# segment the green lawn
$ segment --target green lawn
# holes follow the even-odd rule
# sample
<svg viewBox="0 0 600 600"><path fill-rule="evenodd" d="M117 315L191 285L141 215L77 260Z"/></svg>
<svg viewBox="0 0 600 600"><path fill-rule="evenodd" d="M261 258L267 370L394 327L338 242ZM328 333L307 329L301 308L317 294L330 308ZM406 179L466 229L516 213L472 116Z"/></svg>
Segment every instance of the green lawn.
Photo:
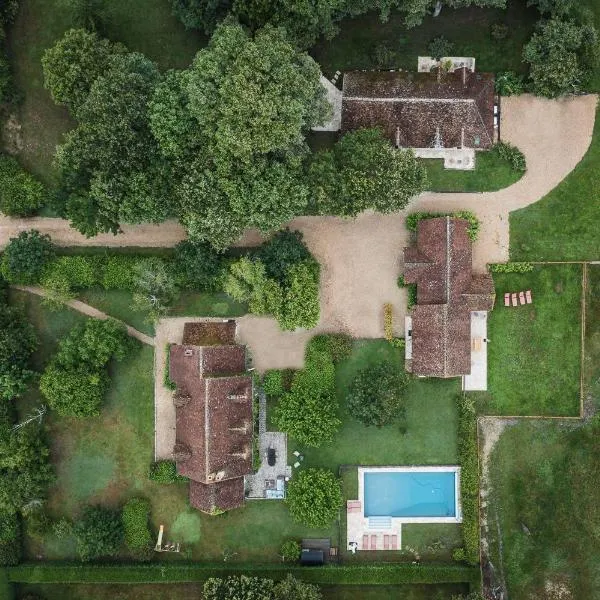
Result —
<svg viewBox="0 0 600 600"><path fill-rule="evenodd" d="M381 23L377 13L369 13L353 19L346 19L340 23L340 33L333 40L320 42L309 52L321 65L324 73L330 78L336 70L387 68L399 68L416 71L417 56L427 54L427 45L433 38L442 35L454 43L453 56L475 56L478 70L496 72L508 70L525 72L526 68L521 59L522 47L529 38L534 24L540 15L533 9L526 8L524 2L512 0L509 4L508 10L472 8L453 10L445 6L438 18L426 17L422 25L411 29L405 28L402 14L393 11L387 23ZM490 36L491 24L504 23L510 28L505 40L495 41Z"/></svg>
<svg viewBox="0 0 600 600"><path fill-rule="evenodd" d="M426 168L429 181L428 189L435 192L488 192L500 190L511 185L520 179L523 174L512 169L508 163L500 158L493 152L477 152L476 157L476 168L470 171L445 169L443 165L443 160L422 159L422 163Z"/></svg>
<svg viewBox="0 0 600 600"><path fill-rule="evenodd" d="M62 0L21 0L19 14L11 30L9 42L17 86L24 97L19 112L22 125L23 145L20 157L24 165L48 184L55 182L51 164L56 145L61 141L61 136L75 125L66 110L55 105L43 86L43 75L40 61L44 51L60 38L68 28L78 25L72 6L79 3ZM166 0L145 0L142 7L134 0L105 0L103 11L104 34L112 40L125 43L130 49L142 52L157 63L161 69L184 67L188 65L196 52L206 42L199 33L186 30L170 12L170 3Z"/></svg>
<svg viewBox="0 0 600 600"><path fill-rule="evenodd" d="M578 415L580 408L580 385L581 285L582 269L580 265L546 265L526 274L494 274L497 304L488 317L488 393L477 394L481 401L480 411L487 414L518 415ZM532 290L533 304L515 307L504 307L504 293Z"/></svg>
<svg viewBox="0 0 600 600"><path fill-rule="evenodd" d="M585 156L573 171L553 190L538 202L510 214L510 255L512 260L521 261L527 260L544 261L594 260L600 259L600 237L599 233L600 213L600 120L597 113L592 142Z"/></svg>
<svg viewBox="0 0 600 600"><path fill-rule="evenodd" d="M600 409L600 265L589 265L588 270L588 287L586 312L584 377L585 383L585 408L586 412Z"/></svg>
<svg viewBox="0 0 600 600"><path fill-rule="evenodd" d="M490 461L492 492L488 502L491 518L489 530L493 536L491 560L499 574L503 572L511 600L528 600L532 598L565 598L597 600L600 596L600 550L592 528L597 526L597 516L593 507L597 506L597 483L591 485L587 491L569 481L571 471L576 467L579 476L597 482L600 455L595 432L586 443L583 429L570 431L570 427L547 421L523 421L517 425L504 431L495 448ZM499 555L498 530L502 541L502 561ZM550 592L563 589L563 594L555 595Z"/></svg>
<svg viewBox="0 0 600 600"><path fill-rule="evenodd" d="M456 464L457 457L456 436L457 418L455 398L460 388L459 380L411 379L407 391L406 422L402 428L398 425L391 425L380 428L366 427L351 417L346 408L345 395L349 385L357 371L364 366L388 359L395 361L399 369L404 369L403 351L394 348L385 340L364 340L356 342L352 356L337 368L337 386L342 424L333 444L316 449L300 447L290 438L288 449L290 453L298 449L305 457L301 467L325 467L343 473L344 493L345 499L355 499L357 494L357 478L356 465L403 465ZM448 560L452 549L461 545L460 526L453 524L404 526L403 531L403 546L409 546L419 551L423 560ZM344 554L345 560L357 561L374 560L413 560L413 554L409 551L400 553L360 553L356 555ZM342 534L345 539L345 523L343 514Z"/></svg>

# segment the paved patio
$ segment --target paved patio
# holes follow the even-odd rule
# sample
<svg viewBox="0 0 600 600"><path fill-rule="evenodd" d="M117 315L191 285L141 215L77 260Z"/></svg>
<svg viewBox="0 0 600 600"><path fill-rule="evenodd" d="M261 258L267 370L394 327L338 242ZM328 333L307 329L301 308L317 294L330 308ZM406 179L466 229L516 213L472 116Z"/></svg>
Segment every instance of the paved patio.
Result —
<svg viewBox="0 0 600 600"><path fill-rule="evenodd" d="M277 485L279 481L285 489L285 482L292 476L292 467L287 464L287 434L279 432L266 432L259 435L259 450L262 461L261 466L257 472L251 475L245 477L247 498L264 499L269 496L269 490L277 490ZM272 466L268 465L267 456L268 449L273 449L275 452L275 464Z"/></svg>

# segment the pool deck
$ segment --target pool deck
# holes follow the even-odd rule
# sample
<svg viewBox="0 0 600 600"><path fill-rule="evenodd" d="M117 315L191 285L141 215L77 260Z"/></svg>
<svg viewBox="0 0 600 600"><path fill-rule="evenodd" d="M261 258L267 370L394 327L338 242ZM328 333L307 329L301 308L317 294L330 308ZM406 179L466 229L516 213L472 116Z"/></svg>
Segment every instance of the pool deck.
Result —
<svg viewBox="0 0 600 600"><path fill-rule="evenodd" d="M402 523L462 523L462 517L460 505L460 466L425 466L393 467L358 467L358 499L347 501L347 537L348 549L355 543L359 551L384 550L402 550ZM452 472L456 474L455 481L456 515L452 517L365 517L364 512L364 474L370 472Z"/></svg>

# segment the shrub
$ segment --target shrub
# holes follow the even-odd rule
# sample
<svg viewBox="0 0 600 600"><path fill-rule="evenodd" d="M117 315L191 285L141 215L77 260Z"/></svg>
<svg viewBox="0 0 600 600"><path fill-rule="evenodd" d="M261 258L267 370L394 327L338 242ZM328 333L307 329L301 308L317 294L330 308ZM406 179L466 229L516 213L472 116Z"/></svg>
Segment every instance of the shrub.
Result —
<svg viewBox="0 0 600 600"><path fill-rule="evenodd" d="M89 506L84 509L82 516L74 525L73 532L77 542L77 549L81 559L85 561L97 558L116 556L121 548L123 541L123 524L119 513L100 506Z"/></svg>
<svg viewBox="0 0 600 600"><path fill-rule="evenodd" d="M177 282L171 270L165 261L157 257L152 257L138 261L134 269L134 278L133 283L134 289L133 304L137 309L148 313L148 318L153 321L165 314L178 295Z"/></svg>
<svg viewBox="0 0 600 600"><path fill-rule="evenodd" d="M71 521L64 517L53 523L52 528L53 533L57 539L62 540L70 537L73 533L73 525Z"/></svg>
<svg viewBox="0 0 600 600"><path fill-rule="evenodd" d="M222 578L210 578L204 583L202 599L206 600L227 600L231 599L248 600L271 600L273 596L274 581L270 579L241 575L239 576L230 576Z"/></svg>
<svg viewBox="0 0 600 600"><path fill-rule="evenodd" d="M393 338L393 307L389 302L384 305L384 336L387 341L391 341Z"/></svg>
<svg viewBox="0 0 600 600"><path fill-rule="evenodd" d="M439 61L442 57L450 56L454 46L455 45L443 36L438 36L430 41L428 45L428 49L429 55Z"/></svg>
<svg viewBox="0 0 600 600"><path fill-rule="evenodd" d="M0 566L10 566L18 564L21 560L22 554L21 524L18 515L13 512L0 512Z"/></svg>
<svg viewBox="0 0 600 600"><path fill-rule="evenodd" d="M320 316L319 281L319 264L311 259L293 265L287 270L286 284L282 309L279 321L282 330L294 330L298 328L311 329L318 324Z"/></svg>
<svg viewBox="0 0 600 600"><path fill-rule="evenodd" d="M177 469L175 461L167 460L161 460L151 464L149 472L149 479L157 483L165 484L169 484L189 481L187 477L182 476L177 473Z"/></svg>
<svg viewBox="0 0 600 600"><path fill-rule="evenodd" d="M300 543L297 540L291 539L284 542L281 547L280 552L281 557L285 561L298 561L300 557L301 549Z"/></svg>
<svg viewBox="0 0 600 600"><path fill-rule="evenodd" d="M223 268L223 257L209 244L204 242L185 240L175 246L175 253L174 266L179 284L186 289L205 291L214 291L219 289Z"/></svg>
<svg viewBox="0 0 600 600"><path fill-rule="evenodd" d="M469 211L459 211L452 213L438 213L418 212L407 215L405 223L408 230L416 232L418 223L423 219L451 216L449 217L464 219L468 221L468 234L471 241L476 241L478 237L480 227L480 223L476 215Z"/></svg>
<svg viewBox="0 0 600 600"><path fill-rule="evenodd" d="M507 38L509 31L509 26L503 23L495 23L497 24L492 24L490 30L490 34L493 40L501 41Z"/></svg>
<svg viewBox="0 0 600 600"><path fill-rule="evenodd" d="M41 234L36 230L22 231L17 237L10 240L4 251L0 268L3 276L9 283L31 285L39 282L45 267L54 257L54 247L48 235Z"/></svg>
<svg viewBox="0 0 600 600"><path fill-rule="evenodd" d="M519 172L526 172L526 162L525 157L519 149L509 143L503 142L497 142L492 149L501 159L509 163L513 170Z"/></svg>
<svg viewBox="0 0 600 600"><path fill-rule="evenodd" d="M43 204L45 191L43 185L30 174L24 170L14 157L0 154L0 209L5 215L23 217L32 216Z"/></svg>
<svg viewBox="0 0 600 600"><path fill-rule="evenodd" d="M463 518L462 529L464 553L464 560L468 563L474 565L479 563L480 530L479 517L479 479L477 433L477 419L473 401L464 395L459 395L457 401L459 414L458 431L458 461L461 467L460 487Z"/></svg>
<svg viewBox="0 0 600 600"><path fill-rule="evenodd" d="M78 256L62 256L50 263L44 271L41 283L48 293L48 298L51 305L60 305L73 298L76 290L91 287L98 282L98 274L101 262L94 257Z"/></svg>
<svg viewBox="0 0 600 600"><path fill-rule="evenodd" d="M534 267L533 263L523 262L509 262L507 263L501 263L489 264L488 267L489 271L493 273L524 273L533 271Z"/></svg>
<svg viewBox="0 0 600 600"><path fill-rule="evenodd" d="M284 393L283 378L283 371L279 370L267 370L263 377L262 386L267 396L278 397Z"/></svg>
<svg viewBox="0 0 600 600"><path fill-rule="evenodd" d="M313 351L318 352L327 352L335 365L350 357L353 347L353 340L349 335L338 333L332 334L321 334L314 337L310 340L305 351L308 357Z"/></svg>
<svg viewBox="0 0 600 600"><path fill-rule="evenodd" d="M285 501L293 520L311 528L327 528L338 515L343 502L341 483L332 471L324 469L309 468L294 475L288 485L287 497Z"/></svg>
<svg viewBox="0 0 600 600"><path fill-rule="evenodd" d="M366 368L357 373L350 386L347 396L347 402L348 410L352 416L367 426L373 425L380 427L391 423L404 415L404 393L407 383L407 377L404 371L400 366L389 361L385 361Z"/></svg>
<svg viewBox="0 0 600 600"><path fill-rule="evenodd" d="M35 509L28 511L24 516L24 522L26 530L28 536L38 540L42 540L48 534L51 529L51 521L46 511L41 506L37 506Z"/></svg>
<svg viewBox="0 0 600 600"><path fill-rule="evenodd" d="M289 573L286 578L275 584L273 600L322 600L322 596L318 587L295 578Z"/></svg>
<svg viewBox="0 0 600 600"><path fill-rule="evenodd" d="M268 241L263 244L259 249L257 257L265 266L267 276L276 279L280 284L284 285L287 279L289 269L296 264L306 261L312 258L310 253L304 242L302 233L298 231L291 231L287 228L278 232Z"/></svg>
<svg viewBox="0 0 600 600"><path fill-rule="evenodd" d="M523 76L511 71L498 73L495 78L495 91L502 96L522 95L525 91L525 85L523 80Z"/></svg>
<svg viewBox="0 0 600 600"><path fill-rule="evenodd" d="M145 499L139 498L132 498L125 504L122 514L122 518L125 542L129 550L137 560L147 560L151 558L152 554L152 535L149 526L149 520L151 507L149 502Z"/></svg>
<svg viewBox="0 0 600 600"><path fill-rule="evenodd" d="M107 290L115 289L128 290L133 290L135 281L135 269L140 260L139 257L123 255L124 256L116 255L107 257L104 263L102 278L101 283L102 287Z"/></svg>

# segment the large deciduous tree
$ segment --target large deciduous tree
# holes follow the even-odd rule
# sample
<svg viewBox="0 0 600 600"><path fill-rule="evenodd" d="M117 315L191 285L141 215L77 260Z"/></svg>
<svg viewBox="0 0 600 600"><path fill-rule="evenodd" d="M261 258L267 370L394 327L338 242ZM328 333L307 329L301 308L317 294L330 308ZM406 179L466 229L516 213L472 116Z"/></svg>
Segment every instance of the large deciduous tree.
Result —
<svg viewBox="0 0 600 600"><path fill-rule="evenodd" d="M410 150L395 150L378 129L360 129L344 135L332 150L322 151L314 155L309 170L309 179L311 184L312 200L317 211L322 214L334 214L342 216L354 216L369 208L384 213L400 210L406 206L410 199L424 189L427 181L425 169Z"/></svg>
<svg viewBox="0 0 600 600"><path fill-rule="evenodd" d="M590 75L593 65L597 64L598 54L598 34L592 25L579 25L574 21L562 20L558 17L554 17L549 20L540 22L537 30L523 49L523 60L529 64L533 91L539 95L551 97L577 92L585 87L585 81Z"/></svg>
<svg viewBox="0 0 600 600"><path fill-rule="evenodd" d="M286 501L290 514L294 520L311 528L327 528L337 516L343 502L342 490L340 481L331 470L310 468L295 474L289 483Z"/></svg>

